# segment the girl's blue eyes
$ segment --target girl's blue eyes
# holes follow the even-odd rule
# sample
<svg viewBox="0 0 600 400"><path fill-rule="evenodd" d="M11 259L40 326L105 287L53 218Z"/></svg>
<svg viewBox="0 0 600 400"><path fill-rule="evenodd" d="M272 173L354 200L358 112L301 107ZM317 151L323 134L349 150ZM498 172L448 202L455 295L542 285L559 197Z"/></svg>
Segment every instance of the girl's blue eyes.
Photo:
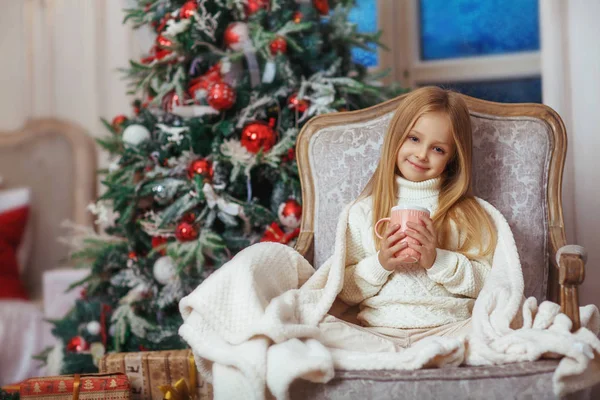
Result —
<svg viewBox="0 0 600 400"><path fill-rule="evenodd" d="M445 150L439 147L434 147L434 151L435 151L440 154L445 154ZM408 139L413 142L417 143L419 140L417 137L413 136L408 136Z"/></svg>

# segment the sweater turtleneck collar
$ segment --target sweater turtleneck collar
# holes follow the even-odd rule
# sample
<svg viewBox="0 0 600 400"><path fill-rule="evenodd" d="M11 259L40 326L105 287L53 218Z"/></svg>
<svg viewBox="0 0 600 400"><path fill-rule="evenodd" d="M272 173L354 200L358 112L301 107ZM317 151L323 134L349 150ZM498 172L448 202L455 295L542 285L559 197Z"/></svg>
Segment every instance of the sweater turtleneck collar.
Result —
<svg viewBox="0 0 600 400"><path fill-rule="evenodd" d="M438 196L441 182L441 177L431 179L419 182L414 182L406 179L400 176L396 175L395 179L396 185L396 194L398 198L409 200L419 200L426 199Z"/></svg>

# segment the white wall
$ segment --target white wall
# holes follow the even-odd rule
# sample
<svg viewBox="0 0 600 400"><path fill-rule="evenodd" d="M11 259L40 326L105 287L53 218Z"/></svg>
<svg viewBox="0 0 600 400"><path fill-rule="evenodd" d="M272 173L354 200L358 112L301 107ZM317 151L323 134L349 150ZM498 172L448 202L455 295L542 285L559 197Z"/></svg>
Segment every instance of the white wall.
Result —
<svg viewBox="0 0 600 400"><path fill-rule="evenodd" d="M552 107L563 117L568 133L568 149L563 186L564 215L568 242L584 246L588 251L588 261L586 267L586 277L580 293L581 304L593 303L600 306L600 236L597 232L600 225L600 186L597 182L600 177L600 158L596 152L600 147L600 136L598 132L600 125L600 51L597 41L600 36L600 28L596 16L600 15L600 2L583 0L545 0L540 2L542 50L542 70L544 103Z"/></svg>
<svg viewBox="0 0 600 400"><path fill-rule="evenodd" d="M589 253L586 275L586 282L582 289L582 302L600 304L600 186L597 182L600 177L600 158L597 153L600 149L600 46L598 42L600 35L600 26L596 17L600 15L600 1L575 0L569 2L568 17L568 39L569 47L568 56L571 82L570 93L572 116L571 163L573 167L573 193L575 200L574 224L576 228L576 241L588 249Z"/></svg>
<svg viewBox="0 0 600 400"><path fill-rule="evenodd" d="M123 15L121 11L126 2L121 0L0 0L0 51L3 61L0 70L0 131L18 129L29 117L52 116L68 119L81 124L94 138L108 134L100 121L100 117L111 119L115 114L131 114L130 99L125 95L126 83L115 69L127 66L129 58L138 57L149 47L144 41L144 36L122 24ZM103 153L100 158L101 164L106 165L106 157Z"/></svg>
<svg viewBox="0 0 600 400"><path fill-rule="evenodd" d="M0 54L3 60L0 69L0 131L20 128L27 118L42 116L58 116L78 122L97 138L106 134L99 117L111 119L114 115L131 112L130 99L125 96L126 84L115 69L126 66L129 58L137 58L150 47L151 37L146 33L133 31L130 26L122 25L123 14L121 10L128 0L0 0ZM600 2L583 0L542 0L540 4L542 35L542 68L545 102L558 111L565 121L569 134L569 149L564 181L564 212L569 242L584 245L589 251L586 280L582 288L581 299L583 304L592 303L600 305L600 236L595 233L600 225L600 187L597 183L600 159L594 150L600 147L600 47L597 42L600 37L600 26L594 19L600 12ZM106 166L106 157L100 157L101 166Z"/></svg>

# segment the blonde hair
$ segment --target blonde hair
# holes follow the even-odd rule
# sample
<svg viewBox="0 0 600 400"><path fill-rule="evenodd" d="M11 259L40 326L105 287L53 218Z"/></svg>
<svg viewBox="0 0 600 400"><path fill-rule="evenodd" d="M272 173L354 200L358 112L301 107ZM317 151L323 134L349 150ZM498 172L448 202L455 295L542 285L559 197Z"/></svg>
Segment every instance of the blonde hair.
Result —
<svg viewBox="0 0 600 400"><path fill-rule="evenodd" d="M419 117L427 113L442 112L449 116L454 144L454 151L441 177L438 209L432 217L433 223L438 236L438 246L444 249L456 251L472 258L485 257L491 255L496 247L497 237L493 222L490 217L472 195L472 130L468 108L465 102L458 93L432 86L428 86L412 91L402 100L391 121L383 143L380 159L376 170L358 199L373 195L373 225L381 218L389 216L389 211L396 203L395 177L397 169L396 162L398 152ZM464 238L457 248L448 249L452 222L461 228ZM377 249L381 249L381 240L373 233Z"/></svg>

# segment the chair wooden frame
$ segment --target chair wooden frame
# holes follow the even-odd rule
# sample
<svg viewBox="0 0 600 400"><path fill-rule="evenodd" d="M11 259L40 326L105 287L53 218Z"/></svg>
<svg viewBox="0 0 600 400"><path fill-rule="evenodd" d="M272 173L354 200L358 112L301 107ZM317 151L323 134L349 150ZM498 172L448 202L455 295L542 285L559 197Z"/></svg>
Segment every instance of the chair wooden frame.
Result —
<svg viewBox="0 0 600 400"><path fill-rule="evenodd" d="M578 286L583 283L585 275L584 259L578 254L562 253L557 265L556 256L559 249L567 244L562 209L562 179L567 147L567 138L565 126L559 115L549 107L541 104L528 103L510 104L490 102L462 95L472 112L502 117L532 117L544 122L552 132L551 153L547 185L548 207L547 218L549 230L550 250L550 260L547 296L549 300L560 303L561 309L573 322L573 331L579 329L580 325L578 291ZM296 250L311 262L313 261L314 247L314 231L315 191L309 157L309 146L312 136L323 128L328 127L368 121L394 111L406 95L403 95L363 110L322 115L312 118L302 129L297 139L296 154L302 190L303 208L301 231L296 244Z"/></svg>
<svg viewBox="0 0 600 400"><path fill-rule="evenodd" d="M53 118L41 118L27 121L23 128L6 132L0 132L0 148L6 148L20 146L49 135L58 135L64 137L72 147L76 167L74 173L74 185L75 189L73 193L74 198L73 223L94 227L93 216L87 209L87 205L96 200L96 170L97 166L95 142L86 132L83 128L71 122Z"/></svg>
<svg viewBox="0 0 600 400"><path fill-rule="evenodd" d="M66 143L70 156L71 177L72 181L69 192L65 193L53 191L47 194L58 199L70 200L71 207L63 220L71 222L79 226L96 227L94 223L94 215L88 211L87 206L97 200L97 190L96 161L97 157L95 141L81 126L69 121L53 118L36 118L27 121L22 128L6 132L0 132L0 148L8 154L21 148L26 152L31 149L48 142L60 141ZM43 262L47 254L40 253L45 246L39 246L34 243L32 247L32 258L37 258L37 264L25 268L23 279L27 280L28 291L32 301L43 302L45 275L59 266L56 262L64 263L60 265L67 268L69 262L68 258L51 262ZM15 160L11 166L17 172L28 160ZM34 223L32 236L38 240L37 230L41 226ZM52 213L52 210L36 209L35 214ZM9 180L6 185L21 185L23 182L14 182ZM59 181L65 178L59 176L49 178ZM56 237L44 237L49 241L56 240ZM33 192L37 192L38 188L32 187ZM43 192L38 192L38 196L42 196ZM64 160L57 160L59 164ZM49 153L48 158L53 157ZM56 231L61 229L57 226Z"/></svg>

